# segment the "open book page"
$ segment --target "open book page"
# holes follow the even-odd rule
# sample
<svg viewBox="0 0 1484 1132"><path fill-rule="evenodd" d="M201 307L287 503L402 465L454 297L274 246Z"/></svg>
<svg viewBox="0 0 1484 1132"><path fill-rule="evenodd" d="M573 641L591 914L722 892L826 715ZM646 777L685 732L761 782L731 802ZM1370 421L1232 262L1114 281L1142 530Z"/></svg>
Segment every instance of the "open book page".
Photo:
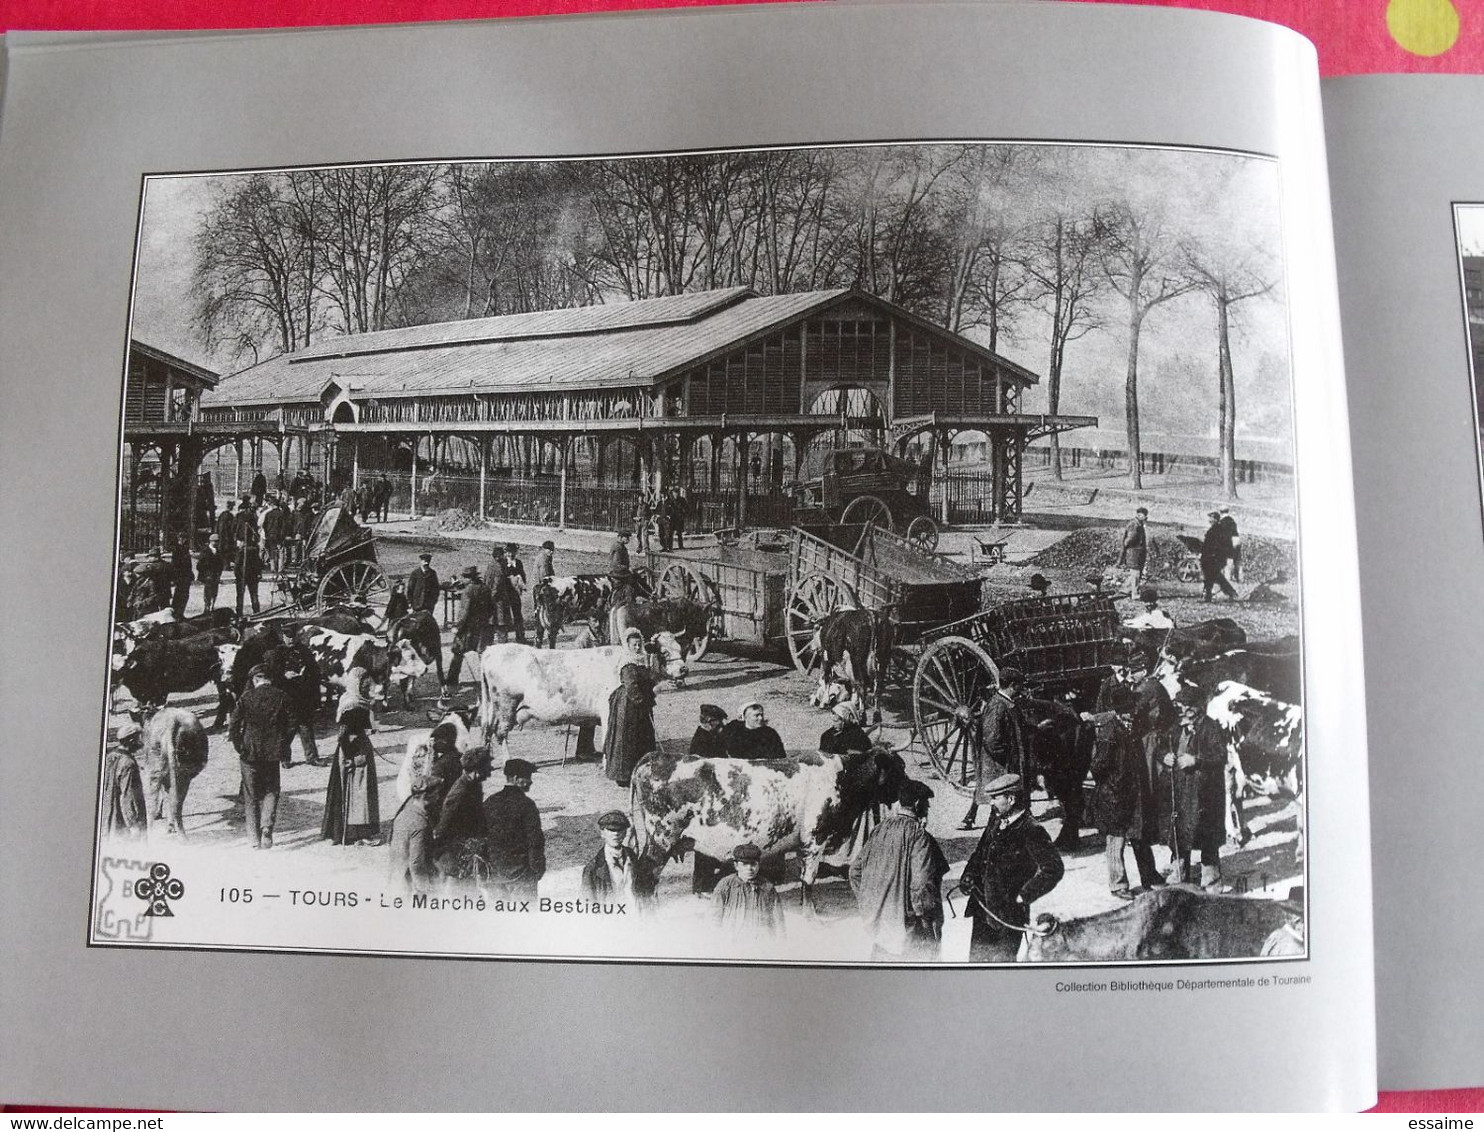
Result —
<svg viewBox="0 0 1484 1132"><path fill-rule="evenodd" d="M1484 571L1476 389L1479 378L1478 257L1484 250L1478 222L1484 197L1484 159L1467 140L1484 102L1484 83L1475 77L1353 77L1326 82L1324 91L1355 452L1357 517L1362 555L1372 772L1380 1080L1385 1089L1444 1087L1477 1084L1484 1061L1484 1026L1477 1005L1484 996L1484 965L1477 946L1483 911L1474 837L1484 805L1477 765L1481 721L1477 656Z"/></svg>
<svg viewBox="0 0 1484 1132"><path fill-rule="evenodd" d="M1313 54L1296 37L1249 22L1136 12L917 5L59 45L46 38L14 60L4 134L7 370L69 375L7 397L7 528L65 574L73 601L7 642L6 715L32 744L78 750L6 806L7 890L47 913L6 930L35 976L4 988L7 1033L126 1005L143 982L171 983L171 1053L140 1071L154 1015L140 1012L127 1064L89 1048L78 1078L23 1043L5 1049L11 1093L191 1107L538 1104L609 1041L618 1016L636 1064L667 1064L677 1039L770 1084L776 1105L1037 1106L1048 1102L1044 1049L1087 1025L1118 1028L1084 1085L1055 1082L1059 1107L1173 1106L1361 1108L1373 1092L1364 738L1347 441ZM371 1042L442 1050L441 1032L520 1029L493 1082L445 1057L298 1084L291 1067L325 1055L325 1020ZM272 1096L246 1092L198 1059L247 1012L280 1020ZM590 1105L757 1104L752 1092L686 1076L593 1082ZM967 1016L1007 1057L992 1081L933 1071L943 1019ZM845 1041L850 1063L896 1070L818 1080L792 1071L809 1050ZM42 579L16 563L7 592L20 608L45 608ZM1189 1043L1209 1052L1172 1081L1153 1052ZM924 1040L876 1042L885 1014Z"/></svg>

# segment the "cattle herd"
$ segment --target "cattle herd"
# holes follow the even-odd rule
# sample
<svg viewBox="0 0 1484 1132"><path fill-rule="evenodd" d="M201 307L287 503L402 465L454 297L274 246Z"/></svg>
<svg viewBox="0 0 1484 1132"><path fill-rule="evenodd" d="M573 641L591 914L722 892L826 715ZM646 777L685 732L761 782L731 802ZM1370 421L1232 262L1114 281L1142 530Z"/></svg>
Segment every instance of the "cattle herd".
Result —
<svg viewBox="0 0 1484 1132"><path fill-rule="evenodd" d="M144 726L141 767L152 836L161 822L167 834L185 836L184 805L190 782L207 767L208 733L193 711L169 703L170 697L216 689L215 729L225 726L252 670L275 657L271 679L286 691L306 747L354 673L360 675L374 705L410 712L418 678L433 671L442 689L444 635L432 613L414 612L377 632L352 609L239 623L227 609L177 621L166 612L115 627L112 687L133 699L126 707ZM809 908L823 866L845 867L908 778L912 753L882 732L870 750L754 762L678 753L672 737L636 767L625 799L635 853L656 872L689 851L724 860L742 842L753 843L768 858L798 852L802 906ZM656 683L681 687L696 665L695 642L706 635L709 610L685 599L650 599L630 607L619 642L606 615L612 588L604 576L541 579L531 593L540 642L553 645L561 628L585 621L584 649L497 643L479 653L476 703L463 708L444 699L421 722L452 725L459 750L487 748L497 767L508 758L511 734L529 722L577 731L577 750L593 750L595 735L606 735L625 666L639 662ZM1241 800L1251 791L1297 801L1302 852L1303 732L1298 638L1253 642L1235 621L1219 619L1171 632L1129 631L1130 654L1148 657L1150 675L1175 707L1210 721L1223 739L1227 835L1239 847L1250 838ZM1278 902L1207 893L1183 886L1149 891L1127 906L1077 919L1042 918L1027 934L1023 957L1034 961L1250 956L1286 918ZM1019 701L1030 737L1029 770L1059 807L1062 823L1057 845L1065 853L1079 852L1089 767L1099 735L1086 706L1030 695ZM890 622L861 610L820 625L816 649L826 661L811 701L824 709L862 689L879 723L892 640ZM410 732L394 788L398 804L408 799L431 729L425 725Z"/></svg>

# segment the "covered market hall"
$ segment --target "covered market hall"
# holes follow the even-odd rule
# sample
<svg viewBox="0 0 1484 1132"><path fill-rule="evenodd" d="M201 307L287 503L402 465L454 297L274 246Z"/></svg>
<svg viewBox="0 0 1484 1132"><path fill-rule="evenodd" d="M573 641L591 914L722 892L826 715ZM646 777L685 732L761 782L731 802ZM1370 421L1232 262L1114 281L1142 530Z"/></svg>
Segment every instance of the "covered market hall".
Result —
<svg viewBox="0 0 1484 1132"><path fill-rule="evenodd" d="M1037 375L976 343L856 288L774 295L733 288L651 299L423 325L326 339L224 377L199 394L198 426L213 436L199 466L219 495L237 492L261 469L277 488L303 468L336 491L385 476L393 486L392 514L419 515L457 506L490 521L608 529L632 517L638 491L685 487L695 528L787 526L792 504L788 485L816 474L830 449L875 444L931 470L932 513L951 523L959 506L943 472L951 443L958 433L981 432L987 440L990 500L962 501L973 514L1013 521L1022 509L1021 459L1026 443L1054 432L1096 424L1095 417L1022 414L1020 399Z"/></svg>

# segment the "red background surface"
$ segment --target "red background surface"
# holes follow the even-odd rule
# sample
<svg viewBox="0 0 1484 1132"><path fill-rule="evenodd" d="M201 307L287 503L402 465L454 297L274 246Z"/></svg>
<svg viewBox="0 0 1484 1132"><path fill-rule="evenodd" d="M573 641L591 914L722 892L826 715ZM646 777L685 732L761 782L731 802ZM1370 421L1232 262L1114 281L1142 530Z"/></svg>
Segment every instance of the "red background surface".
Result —
<svg viewBox="0 0 1484 1132"><path fill-rule="evenodd" d="M0 30L110 30L279 27L476 19L703 5L728 0L0 0ZM1316 43L1323 75L1377 73L1484 73L1484 0L1122 0L1126 2L1198 8L1256 17L1292 27ZM1382 1093L1376 1112L1484 1112L1484 1088L1444 1091ZM1450 8L1459 28L1450 48L1426 57L1408 50L1391 34L1387 9L1416 29L1438 18L1451 27ZM2 1111L102 1111L89 1109L47 1109L7 1104Z"/></svg>

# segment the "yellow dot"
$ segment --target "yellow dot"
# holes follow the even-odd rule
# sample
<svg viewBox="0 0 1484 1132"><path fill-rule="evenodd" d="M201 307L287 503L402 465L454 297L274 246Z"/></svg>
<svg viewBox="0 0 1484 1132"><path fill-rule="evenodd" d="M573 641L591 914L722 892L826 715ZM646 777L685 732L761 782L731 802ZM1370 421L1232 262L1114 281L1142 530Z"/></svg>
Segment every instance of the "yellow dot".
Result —
<svg viewBox="0 0 1484 1132"><path fill-rule="evenodd" d="M1391 35L1399 45L1409 52L1422 56L1438 56L1452 48L1458 37L1460 26L1459 14L1451 0L1390 0L1386 13L1386 22Z"/></svg>

